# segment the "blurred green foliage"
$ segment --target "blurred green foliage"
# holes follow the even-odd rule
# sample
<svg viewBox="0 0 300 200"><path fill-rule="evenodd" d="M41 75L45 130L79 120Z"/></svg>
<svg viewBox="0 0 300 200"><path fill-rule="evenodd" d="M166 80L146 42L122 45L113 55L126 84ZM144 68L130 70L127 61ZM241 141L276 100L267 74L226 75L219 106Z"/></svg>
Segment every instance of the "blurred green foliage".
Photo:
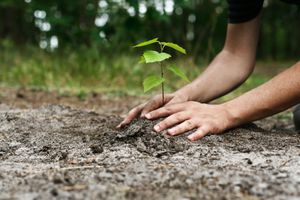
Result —
<svg viewBox="0 0 300 200"><path fill-rule="evenodd" d="M47 90L54 90L64 94L66 91L75 94L83 100L89 92L103 92L118 95L128 94L131 95L144 95L142 88L142 83L144 78L152 74L160 73L159 68L153 64L145 66L139 65L137 56L121 55L116 59L112 59L95 48L81 47L75 50L71 49L58 50L54 52L48 52L41 49L29 47L23 47L19 49L12 47L1 51L0 58L1 73L0 74L0 87L5 87L9 86L18 87L26 87ZM166 64L178 64L191 80L197 77L203 70L207 63L203 62L195 65L191 58L183 58ZM271 77L267 76L253 74L243 85L233 92L221 99L227 100L232 98L261 84ZM181 80L171 73L166 74L168 78L166 84L166 92L171 92L184 85L187 81ZM153 91L150 95L158 91ZM265 65L263 62L259 65Z"/></svg>
<svg viewBox="0 0 300 200"><path fill-rule="evenodd" d="M193 58L197 60L201 58L210 59L222 48L226 31L227 17L227 4L225 0L99 0L53 0L49 1L41 0L0 0L0 40L11 39L17 46L30 44L48 49L55 48L58 42L60 48L71 48L75 49L81 46L91 47L95 46L100 47L103 51L113 53L126 52L131 44L157 36L164 41L173 41L185 47ZM259 58L284 59L299 58L300 50L298 46L300 42L300 9L295 5L289 5L277 0L269 0L265 2L261 39L258 52Z"/></svg>
<svg viewBox="0 0 300 200"><path fill-rule="evenodd" d="M72 90L83 91L80 96L84 97L85 92L90 90L103 91L127 91L134 94L141 92L141 86L143 78L150 74L157 73L158 67L147 66L146 70L138 64L137 53L132 50L131 46L141 41L157 37L164 41L172 41L179 44L187 49L187 58L175 61L188 75L191 80L196 77L223 46L227 23L227 4L225 0L78 0L72 1L68 0L0 0L0 85L40 87L44 89ZM267 0L264 7L261 35L258 51L258 59L263 60L298 60L300 53L300 9L295 5L285 4L278 0ZM268 79L263 76L253 75L244 85L233 94L237 95L258 85ZM171 76L166 91L172 91L185 83ZM223 98L232 98L230 94Z"/></svg>
<svg viewBox="0 0 300 200"><path fill-rule="evenodd" d="M96 48L86 47L79 47L75 50L69 49L58 50L54 52L48 52L41 49L26 46L18 49L13 46L10 49L8 43L4 51L2 50L0 56L1 69L0 78L0 85L5 86L37 87L41 89L50 90L74 90L78 91L82 90L87 91L97 91L101 92L124 91L134 94L142 92L142 83L144 78L151 74L160 74L160 69L154 64L148 64L145 69L138 62L139 58L136 56L131 56L123 54L119 55L117 59L113 59L100 51ZM184 66L184 69L190 77L194 77L200 73L200 68L193 64L193 60L179 60L179 65ZM167 90L173 90L184 83L170 73L168 83L169 87Z"/></svg>

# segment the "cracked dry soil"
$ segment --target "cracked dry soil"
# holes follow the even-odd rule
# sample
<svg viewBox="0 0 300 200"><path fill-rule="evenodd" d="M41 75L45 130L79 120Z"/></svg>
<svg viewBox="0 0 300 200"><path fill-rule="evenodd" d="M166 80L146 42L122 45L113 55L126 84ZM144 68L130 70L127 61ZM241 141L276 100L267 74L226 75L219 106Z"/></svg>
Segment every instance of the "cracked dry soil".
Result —
<svg viewBox="0 0 300 200"><path fill-rule="evenodd" d="M173 137L153 132L152 127L155 122L143 120L137 120L131 125L120 131L113 128L121 119L116 116L99 114L57 105L46 106L34 109L14 109L1 105L0 110L0 199L144 199L176 199L181 200L204 199L245 199L249 200L266 199L300 199L300 136L292 131L284 130L278 131L262 129L253 124L232 130L222 135L210 135L199 141L192 143L186 140L185 136Z"/></svg>

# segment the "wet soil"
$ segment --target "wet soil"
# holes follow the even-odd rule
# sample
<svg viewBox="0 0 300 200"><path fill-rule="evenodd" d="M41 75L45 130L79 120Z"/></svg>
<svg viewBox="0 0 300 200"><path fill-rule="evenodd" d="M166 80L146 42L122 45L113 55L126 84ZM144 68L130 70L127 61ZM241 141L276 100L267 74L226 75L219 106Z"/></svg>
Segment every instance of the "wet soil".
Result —
<svg viewBox="0 0 300 200"><path fill-rule="evenodd" d="M3 97L0 106L0 199L181 199L252 199L300 199L300 135L292 131L291 124L284 118L271 118L231 130L221 135L210 135L197 142L189 142L184 135L176 137L171 137L163 133L159 135L153 131L153 125L158 121L151 121L142 119L136 120L129 126L121 130L114 129L120 120L119 113L105 113L98 110L83 109L79 106L55 105L42 105L24 109L12 106Z"/></svg>

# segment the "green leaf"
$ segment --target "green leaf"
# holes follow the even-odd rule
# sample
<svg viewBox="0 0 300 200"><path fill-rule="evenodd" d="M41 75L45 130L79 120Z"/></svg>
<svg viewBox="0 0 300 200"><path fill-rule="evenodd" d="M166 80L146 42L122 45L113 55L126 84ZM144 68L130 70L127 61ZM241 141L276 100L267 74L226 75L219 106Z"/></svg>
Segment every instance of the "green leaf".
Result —
<svg viewBox="0 0 300 200"><path fill-rule="evenodd" d="M186 50L180 46L174 43L166 42L161 42L161 44L162 44L169 47L174 49L181 53L186 54Z"/></svg>
<svg viewBox="0 0 300 200"><path fill-rule="evenodd" d="M141 47L149 45L157 42L158 40L158 38L154 38L154 39L143 42L138 44L132 47L135 47L133 48L140 47Z"/></svg>
<svg viewBox="0 0 300 200"><path fill-rule="evenodd" d="M167 59L171 57L171 55L163 52L162 53L158 53L160 52L149 50L151 51L145 51L143 55L144 58L146 63L149 63L160 62Z"/></svg>
<svg viewBox="0 0 300 200"><path fill-rule="evenodd" d="M165 81L165 79L161 77L153 75L152 76L148 76L143 82L144 92L146 92L152 89L153 88L158 86Z"/></svg>
<svg viewBox="0 0 300 200"><path fill-rule="evenodd" d="M178 67L174 65L171 66L170 65L167 69L174 73L174 74L178 76L184 80L188 82L190 82L190 81L184 72Z"/></svg>
<svg viewBox="0 0 300 200"><path fill-rule="evenodd" d="M138 63L141 64L145 63L145 60L144 56L140 56L140 59Z"/></svg>

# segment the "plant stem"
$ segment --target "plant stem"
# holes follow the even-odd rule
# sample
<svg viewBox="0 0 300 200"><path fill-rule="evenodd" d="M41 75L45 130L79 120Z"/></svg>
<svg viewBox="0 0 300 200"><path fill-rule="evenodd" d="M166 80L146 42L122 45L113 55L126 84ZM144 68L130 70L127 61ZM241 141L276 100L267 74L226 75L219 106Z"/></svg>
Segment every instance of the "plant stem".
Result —
<svg viewBox="0 0 300 200"><path fill-rule="evenodd" d="M162 82L161 85L162 99L162 107L164 104L164 82ZM164 78L164 75L163 64L164 63L160 62L161 74L161 78Z"/></svg>
<svg viewBox="0 0 300 200"><path fill-rule="evenodd" d="M162 100L162 107L164 104L164 82L162 82L161 85ZM161 62L160 61L161 75L162 80L164 78L164 74L163 63ZM159 42L160 48L160 52L162 53L164 49L165 46L163 45Z"/></svg>

